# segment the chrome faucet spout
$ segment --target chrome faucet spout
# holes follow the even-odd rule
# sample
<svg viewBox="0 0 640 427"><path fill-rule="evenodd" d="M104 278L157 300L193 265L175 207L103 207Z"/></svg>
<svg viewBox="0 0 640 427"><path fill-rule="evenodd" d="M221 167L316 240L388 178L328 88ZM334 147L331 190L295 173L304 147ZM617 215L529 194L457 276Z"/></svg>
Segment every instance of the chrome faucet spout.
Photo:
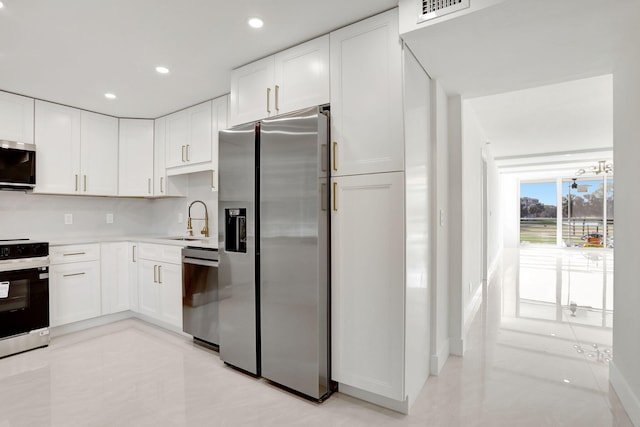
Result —
<svg viewBox="0 0 640 427"><path fill-rule="evenodd" d="M203 228L200 233L206 237L209 237L208 216L208 212L206 204L200 200L195 200L189 204L188 209L188 217L187 230L189 235L191 236L193 235L192 222L194 220L204 220L205 223ZM199 203L203 205L205 213L204 218L193 218L191 215L191 208L195 203Z"/></svg>

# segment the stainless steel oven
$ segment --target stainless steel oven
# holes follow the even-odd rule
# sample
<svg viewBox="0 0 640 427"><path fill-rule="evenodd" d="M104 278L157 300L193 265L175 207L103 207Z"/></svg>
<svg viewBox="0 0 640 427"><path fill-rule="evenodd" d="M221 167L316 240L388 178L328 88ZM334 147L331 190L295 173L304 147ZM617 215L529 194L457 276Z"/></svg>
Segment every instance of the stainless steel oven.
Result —
<svg viewBox="0 0 640 427"><path fill-rule="evenodd" d="M183 331L193 336L195 341L218 348L218 335L218 249L195 247L187 247L182 250L183 270Z"/></svg>
<svg viewBox="0 0 640 427"><path fill-rule="evenodd" d="M0 358L13 354L48 345L50 340L49 331L49 268L48 243L36 242L25 240L15 240L11 241L0 241Z"/></svg>

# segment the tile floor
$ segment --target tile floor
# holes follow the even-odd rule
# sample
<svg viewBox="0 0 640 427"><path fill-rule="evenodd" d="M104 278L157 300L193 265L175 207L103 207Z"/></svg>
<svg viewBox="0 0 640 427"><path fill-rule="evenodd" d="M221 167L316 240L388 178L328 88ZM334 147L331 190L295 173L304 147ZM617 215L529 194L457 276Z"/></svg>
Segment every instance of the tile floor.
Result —
<svg viewBox="0 0 640 427"><path fill-rule="evenodd" d="M319 406L225 367L215 353L192 344L190 340L133 319L56 338L48 348L32 351L0 360L0 427L29 426L349 426L632 426L607 380L611 343L611 252L598 250L584 251L531 248L504 254L503 266L488 288L486 301L473 323L468 338L465 358L451 357L438 377L431 376L408 417L337 393Z"/></svg>

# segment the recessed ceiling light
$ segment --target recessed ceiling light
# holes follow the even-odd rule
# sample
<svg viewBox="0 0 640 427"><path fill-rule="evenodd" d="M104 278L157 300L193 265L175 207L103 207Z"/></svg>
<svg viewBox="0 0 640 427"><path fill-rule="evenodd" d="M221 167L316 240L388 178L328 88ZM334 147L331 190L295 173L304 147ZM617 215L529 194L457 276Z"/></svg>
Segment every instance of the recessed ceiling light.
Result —
<svg viewBox="0 0 640 427"><path fill-rule="evenodd" d="M563 379L563 382L567 384L569 384L571 381L568 379Z"/></svg>
<svg viewBox="0 0 640 427"><path fill-rule="evenodd" d="M158 66L154 69L160 74L167 74L169 73L169 69L163 66Z"/></svg>
<svg viewBox="0 0 640 427"><path fill-rule="evenodd" d="M105 93L104 96L108 99L116 99L116 95L112 93Z"/></svg>
<svg viewBox="0 0 640 427"><path fill-rule="evenodd" d="M259 28L263 27L264 23L260 18L254 18L256 17L248 19L248 23L249 25L254 28Z"/></svg>

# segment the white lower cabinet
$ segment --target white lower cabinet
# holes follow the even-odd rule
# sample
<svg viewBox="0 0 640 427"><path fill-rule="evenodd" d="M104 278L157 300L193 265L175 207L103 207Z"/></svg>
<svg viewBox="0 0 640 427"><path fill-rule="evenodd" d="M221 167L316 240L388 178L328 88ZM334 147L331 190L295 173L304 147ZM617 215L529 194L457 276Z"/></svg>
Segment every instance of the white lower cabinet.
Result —
<svg viewBox="0 0 640 427"><path fill-rule="evenodd" d="M396 172L332 178L333 189L332 210L332 365L333 379L343 384L399 401L404 399L404 173Z"/></svg>
<svg viewBox="0 0 640 427"><path fill-rule="evenodd" d="M162 255L155 259L141 258L138 263L138 312L178 329L182 330L182 273L180 253L181 247L146 244L140 244L140 256L153 253Z"/></svg>
<svg viewBox="0 0 640 427"><path fill-rule="evenodd" d="M130 246L128 242L101 243L101 282L102 314L105 315L125 311L130 309L130 277L129 272Z"/></svg>
<svg viewBox="0 0 640 427"><path fill-rule="evenodd" d="M83 250L72 246L65 246L64 254L69 254L68 260L63 260L50 266L50 323L52 327L63 325L100 316L101 312L101 269L99 255L99 244L89 246L90 250L83 254Z"/></svg>

